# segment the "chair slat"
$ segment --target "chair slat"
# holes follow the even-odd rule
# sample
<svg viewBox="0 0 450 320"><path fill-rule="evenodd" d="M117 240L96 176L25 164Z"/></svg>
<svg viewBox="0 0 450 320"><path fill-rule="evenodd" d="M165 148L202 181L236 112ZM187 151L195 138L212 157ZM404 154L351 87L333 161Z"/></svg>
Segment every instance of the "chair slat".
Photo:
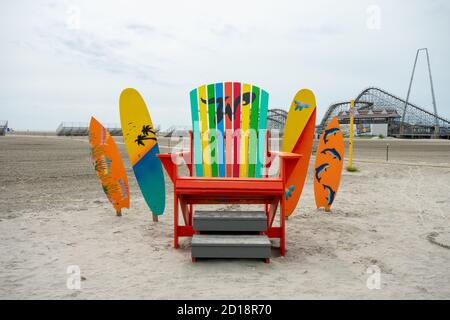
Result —
<svg viewBox="0 0 450 320"><path fill-rule="evenodd" d="M233 177L239 177L240 148L240 136L239 131L241 127L241 83L233 83L233 125L233 152L234 150L233 157Z"/></svg>
<svg viewBox="0 0 450 320"><path fill-rule="evenodd" d="M217 152L216 126L216 123L215 88L214 84L207 85L207 93L208 99L207 103L208 107L208 116L209 138L209 149L211 161L211 174L214 178L218 176Z"/></svg>
<svg viewBox="0 0 450 320"><path fill-rule="evenodd" d="M240 162L240 177L248 177L248 136L250 123L251 91L251 85L247 84L243 84L242 96L241 107L241 142L240 149L241 147L240 157L241 155Z"/></svg>
<svg viewBox="0 0 450 320"><path fill-rule="evenodd" d="M209 151L208 153L209 147L208 120L207 113L207 101L206 86L202 86L198 88L198 92L200 109L201 132L202 148L203 170L203 176L207 177L211 177L211 159Z"/></svg>
<svg viewBox="0 0 450 320"><path fill-rule="evenodd" d="M260 121L259 122L259 132L264 134L258 134L258 153L257 164L256 177L263 177L264 172L263 171L266 148L267 148L266 143L266 139L267 131L266 133L267 125L268 101L269 97L268 93L262 89L261 94L261 99L259 117Z"/></svg>
<svg viewBox="0 0 450 320"><path fill-rule="evenodd" d="M256 164L258 155L257 152L258 148L258 136L261 132L258 132L259 127L258 124L259 118L260 88L254 85L252 88L253 99L251 107L250 124L249 147L249 160L248 173L248 177L255 177Z"/></svg>
<svg viewBox="0 0 450 320"><path fill-rule="evenodd" d="M216 110L217 135L216 137L217 143L217 147L219 174L220 177L225 177L225 168L224 157L225 149L224 151L225 146L224 139L224 106L223 87L223 83L216 83L215 86Z"/></svg>
<svg viewBox="0 0 450 320"><path fill-rule="evenodd" d="M225 154L226 166L226 176L229 177L233 176L233 139L232 134L233 112L233 86L231 82L225 82L225 104L224 102L225 109L225 146L226 144L225 150L226 156Z"/></svg>
<svg viewBox="0 0 450 320"><path fill-rule="evenodd" d="M192 121L193 141L194 156L195 168L195 172L196 176L201 177L203 176L203 169L202 152L201 135L201 131L199 118L199 114L198 93L197 89L195 89L190 92L191 114Z"/></svg>

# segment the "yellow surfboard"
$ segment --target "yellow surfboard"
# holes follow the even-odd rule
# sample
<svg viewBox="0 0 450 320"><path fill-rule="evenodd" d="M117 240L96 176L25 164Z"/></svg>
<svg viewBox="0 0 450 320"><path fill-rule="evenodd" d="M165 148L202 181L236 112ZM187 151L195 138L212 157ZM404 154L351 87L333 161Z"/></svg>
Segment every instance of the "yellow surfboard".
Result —
<svg viewBox="0 0 450 320"><path fill-rule="evenodd" d="M314 136L316 116L316 101L313 92L307 89L302 89L295 95L288 113L283 139L282 148L282 152L291 152L301 154L302 158L298 162L291 175L286 182L285 188L286 208L286 216L290 216L296 208L301 195L306 178L311 154Z"/></svg>
<svg viewBox="0 0 450 320"><path fill-rule="evenodd" d="M284 131L284 134L282 146L282 150L285 152L292 152L293 149L303 131L307 124L312 114L316 108L316 104L315 97L312 91L307 89L301 89L295 96L291 104L288 114Z"/></svg>
<svg viewBox="0 0 450 320"><path fill-rule="evenodd" d="M159 147L154 127L145 103L138 91L131 88L129 88L122 91L119 102L121 123L125 145L138 183L145 200L147 204L150 208L154 216L163 214L165 207L165 188L164 177L161 163L157 155L159 152Z"/></svg>

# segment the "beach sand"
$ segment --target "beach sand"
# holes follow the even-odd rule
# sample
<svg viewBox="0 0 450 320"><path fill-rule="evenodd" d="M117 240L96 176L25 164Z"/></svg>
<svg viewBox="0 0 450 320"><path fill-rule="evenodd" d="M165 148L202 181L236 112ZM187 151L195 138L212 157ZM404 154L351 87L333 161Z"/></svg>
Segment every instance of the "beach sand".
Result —
<svg viewBox="0 0 450 320"><path fill-rule="evenodd" d="M119 144L127 169L131 192L131 208L118 217L102 191L89 158L89 147L86 138L71 138L16 136L0 137L0 299L7 299L259 299L312 299L337 298L360 299L419 299L450 298L450 251L446 244L450 246L450 141L357 140L355 144L355 165L361 171L354 173L344 171L339 192L330 214L315 209L312 173L310 171L297 211L287 220L287 254L281 258L276 247L270 264L252 260L203 260L191 264L189 238L181 239L181 249L172 248L173 194L169 178L167 185L166 211L158 223L153 222L134 178L123 144ZM78 266L83 280L79 290L68 289L68 266ZM380 270L381 289L373 289L371 279L368 270ZM390 162L385 161L386 143L390 144ZM167 146L167 139L160 143Z"/></svg>

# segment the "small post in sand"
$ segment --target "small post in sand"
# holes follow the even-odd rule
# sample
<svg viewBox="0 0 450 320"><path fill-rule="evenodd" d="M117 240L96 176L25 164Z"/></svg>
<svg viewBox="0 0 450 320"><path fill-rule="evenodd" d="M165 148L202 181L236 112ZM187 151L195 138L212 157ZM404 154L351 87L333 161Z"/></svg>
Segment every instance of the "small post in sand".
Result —
<svg viewBox="0 0 450 320"><path fill-rule="evenodd" d="M353 166L353 146L354 126L355 105L355 100L351 100L349 114L350 112L350 119L349 146L349 158L348 162L347 171L351 172L355 172L359 170Z"/></svg>
<svg viewBox="0 0 450 320"><path fill-rule="evenodd" d="M122 216L121 211L121 209L117 209L119 210L116 210L116 216L118 216L118 217Z"/></svg>
<svg viewBox="0 0 450 320"><path fill-rule="evenodd" d="M153 220L153 222L158 222L158 216L154 214L152 214Z"/></svg>
<svg viewBox="0 0 450 320"><path fill-rule="evenodd" d="M351 169L353 166L353 145L354 125L354 113L355 101L353 100L351 100L350 113L350 124L349 143L349 165L348 165Z"/></svg>
<svg viewBox="0 0 450 320"><path fill-rule="evenodd" d="M390 144L388 143L386 146L386 161L389 161L389 148Z"/></svg>

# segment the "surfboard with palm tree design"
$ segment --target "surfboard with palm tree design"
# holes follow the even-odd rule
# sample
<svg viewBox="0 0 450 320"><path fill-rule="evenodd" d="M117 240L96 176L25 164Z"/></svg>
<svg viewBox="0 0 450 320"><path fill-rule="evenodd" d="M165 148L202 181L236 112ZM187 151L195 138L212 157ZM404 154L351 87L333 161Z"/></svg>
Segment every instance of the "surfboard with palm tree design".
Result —
<svg viewBox="0 0 450 320"><path fill-rule="evenodd" d="M136 89L128 88L122 91L119 101L121 124L124 140L129 157L132 166L138 183L145 200L152 212L156 221L158 216L163 214L165 207L165 188L164 177L161 163L157 155L159 152L159 147L154 126L145 103L143 99Z"/></svg>

